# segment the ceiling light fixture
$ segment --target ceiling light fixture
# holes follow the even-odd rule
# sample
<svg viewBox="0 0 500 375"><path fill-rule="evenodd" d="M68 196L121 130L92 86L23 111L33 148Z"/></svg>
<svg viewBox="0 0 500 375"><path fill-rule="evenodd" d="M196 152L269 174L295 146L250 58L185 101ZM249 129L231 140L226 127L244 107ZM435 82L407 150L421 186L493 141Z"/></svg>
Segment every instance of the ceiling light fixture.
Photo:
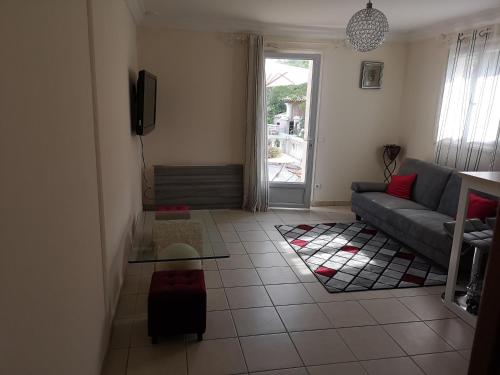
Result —
<svg viewBox="0 0 500 375"><path fill-rule="evenodd" d="M369 0L365 8L355 13L350 20L346 29L347 41L358 51L363 52L367 52L377 48L385 41L385 33L389 31L389 25L386 17L383 13L372 6L371 0Z"/></svg>

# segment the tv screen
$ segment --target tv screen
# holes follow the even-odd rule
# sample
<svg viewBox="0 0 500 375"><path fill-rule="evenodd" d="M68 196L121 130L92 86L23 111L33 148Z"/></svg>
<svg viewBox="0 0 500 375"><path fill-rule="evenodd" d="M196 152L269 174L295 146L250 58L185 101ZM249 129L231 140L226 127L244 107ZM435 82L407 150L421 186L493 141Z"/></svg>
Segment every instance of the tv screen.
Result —
<svg viewBox="0 0 500 375"><path fill-rule="evenodd" d="M147 134L154 129L156 118L156 100L157 80L154 75L142 69L139 73L137 84L137 120L136 133L139 135Z"/></svg>

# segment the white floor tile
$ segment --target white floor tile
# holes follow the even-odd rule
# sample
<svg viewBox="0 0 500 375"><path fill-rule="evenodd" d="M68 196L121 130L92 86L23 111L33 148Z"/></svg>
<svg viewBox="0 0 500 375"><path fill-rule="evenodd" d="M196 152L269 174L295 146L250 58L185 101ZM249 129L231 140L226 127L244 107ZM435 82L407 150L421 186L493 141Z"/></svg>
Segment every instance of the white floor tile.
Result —
<svg viewBox="0 0 500 375"><path fill-rule="evenodd" d="M308 267L304 265L300 265L298 266L291 266L292 271L293 271L302 283L318 282L318 280Z"/></svg>
<svg viewBox="0 0 500 375"><path fill-rule="evenodd" d="M364 300L360 301L361 305L381 324L395 323L404 322L417 321L420 319L395 298L389 298L387 299L378 299Z"/></svg>
<svg viewBox="0 0 500 375"><path fill-rule="evenodd" d="M249 231L237 232L239 237L242 242L249 241L265 241L269 240L269 238L265 232L266 231L260 230L251 230Z"/></svg>
<svg viewBox="0 0 500 375"><path fill-rule="evenodd" d="M255 285L262 285L260 277L255 269L235 269L233 270L222 270L220 271L222 279L222 282L225 287L250 286Z"/></svg>
<svg viewBox="0 0 500 375"><path fill-rule="evenodd" d="M180 344L172 344L155 345L150 347L132 348L129 351L129 355L127 371L127 375L156 375L160 374L171 375L180 375L187 374L186 353L184 343Z"/></svg>
<svg viewBox="0 0 500 375"><path fill-rule="evenodd" d="M207 311L222 310L228 309L229 307L226 297L224 289L220 288L222 289L207 289Z"/></svg>
<svg viewBox="0 0 500 375"><path fill-rule="evenodd" d="M243 246L244 246L248 254L269 253L276 253L279 251L278 250L274 245L272 241L253 241L251 242L243 242Z"/></svg>
<svg viewBox="0 0 500 375"><path fill-rule="evenodd" d="M257 271L264 285L274 284L293 283L299 283L299 280L295 274L290 267L270 267L268 268L257 268Z"/></svg>
<svg viewBox="0 0 500 375"><path fill-rule="evenodd" d="M222 287L222 283L220 275L221 274L217 271L213 271L205 270L204 273L205 280L205 284L206 288L220 288Z"/></svg>
<svg viewBox="0 0 500 375"><path fill-rule="evenodd" d="M350 300L350 293L330 293L317 281L311 283L307 282L302 284L307 290L314 300L316 302L328 302L343 301Z"/></svg>
<svg viewBox="0 0 500 375"><path fill-rule="evenodd" d="M225 310L221 311L215 311L207 312L206 323L206 331L203 337L205 339L209 339L228 338L237 336L231 313L229 310Z"/></svg>
<svg viewBox="0 0 500 375"><path fill-rule="evenodd" d="M441 285L443 286L438 286L424 287L424 288L428 294L433 295L441 295L445 290L445 285Z"/></svg>
<svg viewBox="0 0 500 375"><path fill-rule="evenodd" d="M356 359L350 350L339 335L336 330L331 329L329 330L306 331L289 333L302 359L307 366L343 362L355 361Z"/></svg>
<svg viewBox="0 0 500 375"><path fill-rule="evenodd" d="M352 362L348 363L341 363L324 365L316 366L308 366L307 368L310 375L356 375L367 375L366 371L363 368L359 362Z"/></svg>
<svg viewBox="0 0 500 375"><path fill-rule="evenodd" d="M286 331L280 318L274 307L261 307L259 308L253 308L234 310L231 311L234 319L237 331L239 336L244 336L264 334L280 333Z"/></svg>
<svg viewBox="0 0 500 375"><path fill-rule="evenodd" d="M363 307L356 301L342 301L338 302L320 303L319 305L321 309L326 315L335 328L360 326L373 325L377 325L377 323Z"/></svg>
<svg viewBox="0 0 500 375"><path fill-rule="evenodd" d="M307 369L303 368L292 368L290 369L285 369L277 370L253 372L252 371L251 375L308 375Z"/></svg>
<svg viewBox="0 0 500 375"><path fill-rule="evenodd" d="M301 266L307 267L300 257L292 250L286 250L280 247L281 246L278 242L274 242L275 246L277 246L278 250L289 266L294 267L303 267Z"/></svg>
<svg viewBox="0 0 500 375"><path fill-rule="evenodd" d="M315 304L302 304L298 305L277 306L277 310L288 331L293 331L312 330L332 328L332 325L320 308Z"/></svg>
<svg viewBox="0 0 500 375"><path fill-rule="evenodd" d="M408 357L403 357L399 358L395 358L383 359L367 361L362 362L363 366L369 375L425 375L413 361Z"/></svg>
<svg viewBox="0 0 500 375"><path fill-rule="evenodd" d="M127 348L130 346L130 342L133 319L117 319L113 322L110 343L110 349L116 349Z"/></svg>
<svg viewBox="0 0 500 375"><path fill-rule="evenodd" d="M470 361L471 354L471 350L470 349L468 350L459 350L458 352L466 361Z"/></svg>
<svg viewBox="0 0 500 375"><path fill-rule="evenodd" d="M228 300L231 309L258 307L272 306L272 303L264 287L262 286L248 286L246 287L241 287L229 288L225 289Z"/></svg>
<svg viewBox="0 0 500 375"><path fill-rule="evenodd" d="M429 320L450 318L454 318L456 316L446 308L441 300L439 295L430 295L428 296L424 296L406 297L398 299L413 312L422 320Z"/></svg>
<svg viewBox="0 0 500 375"><path fill-rule="evenodd" d="M262 230L262 227L256 222L249 222L245 223L244 222L240 223L236 223L233 225L235 229L237 232L246 231L258 231Z"/></svg>
<svg viewBox="0 0 500 375"><path fill-rule="evenodd" d="M287 266L287 263L279 253L267 253L263 254L248 254L253 264L256 268L275 267Z"/></svg>
<svg viewBox="0 0 500 375"><path fill-rule="evenodd" d="M294 257L293 261L298 263L295 264L291 264L287 259L287 261L291 266L294 265L304 264L300 258L290 245L289 243L282 238L278 239L280 240L273 240L273 243L280 253L289 254L289 257L294 256Z"/></svg>
<svg viewBox="0 0 500 375"><path fill-rule="evenodd" d="M130 347L146 347L152 345L151 339L148 335L147 326L147 317L139 319L134 320L132 327L131 336L131 340Z"/></svg>
<svg viewBox="0 0 500 375"><path fill-rule="evenodd" d="M202 266L204 270L218 270L217 264L215 259L205 259L207 260L202 260Z"/></svg>
<svg viewBox="0 0 500 375"><path fill-rule="evenodd" d="M472 347L474 336L474 332L473 328L461 320L459 319L446 319L442 320L425 321L425 323L452 346L457 350L464 350L471 349Z"/></svg>
<svg viewBox="0 0 500 375"><path fill-rule="evenodd" d="M379 299L391 298L393 297L390 291L391 290L371 290L367 291L361 291L345 293L348 294L350 300L358 300Z"/></svg>
<svg viewBox="0 0 500 375"><path fill-rule="evenodd" d="M408 323L403 323L384 325L383 327L408 355L412 355L450 351L454 350L448 344L423 322L412 322Z"/></svg>
<svg viewBox="0 0 500 375"><path fill-rule="evenodd" d="M272 300L275 305L286 305L308 303L313 303L313 300L305 288L300 284L280 284L278 285L267 285L266 288Z"/></svg>
<svg viewBox="0 0 500 375"><path fill-rule="evenodd" d="M400 288L398 289L390 289L389 292L395 297L407 297L423 295L427 295L429 294L426 288Z"/></svg>
<svg viewBox="0 0 500 375"><path fill-rule="evenodd" d="M190 374L257 373L271 375L337 374L348 375L423 375L424 371L429 375L464 374L472 343L473 329L458 319L444 307L439 297L444 287L432 287L340 293L328 293L305 264L273 226L283 222L279 216L289 219L288 223L307 223L352 221L350 207L323 207L302 211L279 210L275 212L253 214L237 210L195 211L208 222L210 234L224 240L231 258L203 261L207 291L207 330L201 343L196 342L196 335L181 335L161 338L160 343L152 346L147 333L147 295L154 264L128 265L110 341L110 350L104 364L103 375L187 374L188 359ZM327 332L337 332L355 357L341 358L337 360L354 362L330 363L340 357L339 351L329 352L339 341ZM306 369L289 336L293 335L300 344L307 363L329 363L311 366ZM416 354L411 360L401 348L410 353L434 352L431 354ZM241 347L246 345L245 352L250 368L246 367ZM241 336L241 346L236 336L239 332ZM190 353L186 358L186 345ZM459 350L439 353L435 351ZM334 344L325 345L330 339Z"/></svg>
<svg viewBox="0 0 500 375"><path fill-rule="evenodd" d="M280 233L280 232L277 231L276 228L272 228L274 229L266 229L265 231L270 240L275 241L279 241L283 239L283 238Z"/></svg>
<svg viewBox="0 0 500 375"><path fill-rule="evenodd" d="M344 340L359 360L365 360L405 356L405 354L391 337L379 326L368 326L364 327L343 328L338 330Z"/></svg>
<svg viewBox="0 0 500 375"><path fill-rule="evenodd" d="M121 295L118 303L115 315L116 319L130 318L134 317L135 313L135 309L137 300L137 294L132 294L130 295Z"/></svg>
<svg viewBox="0 0 500 375"><path fill-rule="evenodd" d="M235 242L237 243L240 242L240 239L236 231L220 231L220 235L221 235L223 241L228 243Z"/></svg>
<svg viewBox="0 0 500 375"><path fill-rule="evenodd" d="M204 340L200 342L194 342L189 345L187 351L187 361L190 375L219 375L245 373L247 370L238 339L236 338L226 338L228 339Z"/></svg>
<svg viewBox="0 0 500 375"><path fill-rule="evenodd" d="M139 280L141 276L140 274L134 274L125 277L121 290L121 294L123 295L130 294L137 294L138 290Z"/></svg>
<svg viewBox="0 0 500 375"><path fill-rule="evenodd" d="M143 317L147 316L148 302L148 294L138 294L137 297L135 309L135 316L138 317Z"/></svg>
<svg viewBox="0 0 500 375"><path fill-rule="evenodd" d="M236 242L234 243L227 243L225 244L229 254L234 255L246 255L247 253L242 243L240 242Z"/></svg>
<svg viewBox="0 0 500 375"><path fill-rule="evenodd" d="M221 270L226 269L252 268L254 268L254 267L248 256L249 255L230 255L230 257L226 258L217 259L218 268Z"/></svg>
<svg viewBox="0 0 500 375"><path fill-rule="evenodd" d="M287 334L274 334L270 335L249 336L240 338L241 343L248 368L252 372L297 367L299 367L303 365L301 360L292 342Z"/></svg>
<svg viewBox="0 0 500 375"><path fill-rule="evenodd" d="M113 349L108 352L105 359L101 375L126 375L127 370L128 352L128 348L126 349Z"/></svg>
<svg viewBox="0 0 500 375"><path fill-rule="evenodd" d="M447 352L445 353L438 353L414 356L412 357L419 367L424 371L426 375L467 375L468 365L465 359L456 352Z"/></svg>

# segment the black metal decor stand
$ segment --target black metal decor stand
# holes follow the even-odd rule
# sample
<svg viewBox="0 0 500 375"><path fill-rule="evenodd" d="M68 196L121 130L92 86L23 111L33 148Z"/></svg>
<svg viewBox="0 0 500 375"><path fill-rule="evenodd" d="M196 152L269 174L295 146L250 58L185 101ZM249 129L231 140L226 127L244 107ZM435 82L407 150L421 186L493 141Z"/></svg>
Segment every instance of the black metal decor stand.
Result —
<svg viewBox="0 0 500 375"><path fill-rule="evenodd" d="M384 171L384 182L388 184L390 180L397 167L397 157L401 151L401 147L397 145L393 144L384 145L383 154L383 161L385 166Z"/></svg>

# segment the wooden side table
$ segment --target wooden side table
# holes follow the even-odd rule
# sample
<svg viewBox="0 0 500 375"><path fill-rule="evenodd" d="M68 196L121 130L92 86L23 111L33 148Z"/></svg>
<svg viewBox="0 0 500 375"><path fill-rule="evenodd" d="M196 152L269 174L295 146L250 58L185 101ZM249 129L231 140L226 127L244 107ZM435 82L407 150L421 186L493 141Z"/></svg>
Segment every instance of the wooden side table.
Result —
<svg viewBox="0 0 500 375"><path fill-rule="evenodd" d="M470 189L500 197L500 172L460 172L461 181L461 187L455 227L447 280L445 296L444 302L447 307L471 325L475 326L477 320L476 316L469 313L455 302L455 292L463 240L464 223L467 217L468 199Z"/></svg>

